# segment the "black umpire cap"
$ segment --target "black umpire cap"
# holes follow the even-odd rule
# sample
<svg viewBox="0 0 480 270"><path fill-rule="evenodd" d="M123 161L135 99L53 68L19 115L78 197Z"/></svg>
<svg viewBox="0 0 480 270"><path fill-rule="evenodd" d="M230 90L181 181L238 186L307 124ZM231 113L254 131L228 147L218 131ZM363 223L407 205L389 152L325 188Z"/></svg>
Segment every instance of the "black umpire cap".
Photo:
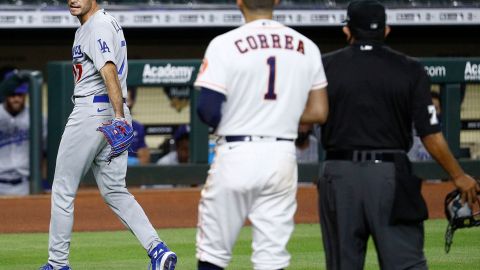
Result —
<svg viewBox="0 0 480 270"><path fill-rule="evenodd" d="M375 0L356 0L349 3L347 10L347 18L345 21L348 27L368 31L379 31L384 29L386 24L386 18L385 7L379 2Z"/></svg>

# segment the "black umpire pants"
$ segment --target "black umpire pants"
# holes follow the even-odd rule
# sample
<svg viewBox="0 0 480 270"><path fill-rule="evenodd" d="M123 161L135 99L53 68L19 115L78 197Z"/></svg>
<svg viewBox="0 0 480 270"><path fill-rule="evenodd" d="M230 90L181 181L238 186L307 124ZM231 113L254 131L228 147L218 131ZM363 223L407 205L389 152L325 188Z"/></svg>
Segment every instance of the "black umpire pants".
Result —
<svg viewBox="0 0 480 270"><path fill-rule="evenodd" d="M350 270L363 269L369 236L372 235L378 256L381 269L387 270L394 269L428 269L423 251L424 241L424 231L423 222L406 225L390 225L390 215L395 193L395 167L393 162L387 162L375 163L371 161L358 162L329 160L325 162L323 174L320 178L318 185L319 195L319 210L324 247L326 255L327 270Z"/></svg>

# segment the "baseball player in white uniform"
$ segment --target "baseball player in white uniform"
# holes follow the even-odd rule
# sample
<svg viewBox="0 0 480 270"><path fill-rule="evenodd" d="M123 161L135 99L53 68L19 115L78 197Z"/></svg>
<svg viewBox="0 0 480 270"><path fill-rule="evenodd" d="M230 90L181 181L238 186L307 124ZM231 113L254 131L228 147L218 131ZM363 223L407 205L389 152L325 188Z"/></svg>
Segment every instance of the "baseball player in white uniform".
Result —
<svg viewBox="0 0 480 270"><path fill-rule="evenodd" d="M7 95L4 102L0 106L0 195L29 195L29 130L30 124L29 111L25 104L26 94L28 90L28 84L24 83L17 87L12 93Z"/></svg>
<svg viewBox="0 0 480 270"><path fill-rule="evenodd" d="M223 269L230 263L233 244L246 218L251 221L253 233L253 253L251 258L254 269L283 269L289 265L290 255L285 248L294 228L293 216L296 210L297 168L294 141L299 123L325 122L328 112L326 89L327 84L318 47L306 37L292 29L272 20L272 11L276 0L238 0L237 3L245 18L246 24L213 39L207 49L202 68L194 85L201 88L197 110L201 119L214 128L219 137L214 160L201 195L196 242L196 254L199 270Z"/></svg>
<svg viewBox="0 0 480 270"><path fill-rule="evenodd" d="M68 0L70 13L79 18L81 25L76 32L72 52L75 87L72 99L75 105L66 125L59 148L52 191L52 204L49 241L49 262L40 269L45 270L57 269L66 270L70 269L68 258L73 222L74 201L79 183L87 171L92 168L101 194L108 205L132 233L136 236L151 258L152 270L174 270L176 262L176 256L160 239L141 207L127 189L125 181L127 165L127 150L109 162L105 161L111 149L101 132L95 130L103 123L114 118L124 118L131 124L131 116L125 102L127 91L126 83L128 68L126 43L122 29L114 18L98 6L95 0Z"/></svg>

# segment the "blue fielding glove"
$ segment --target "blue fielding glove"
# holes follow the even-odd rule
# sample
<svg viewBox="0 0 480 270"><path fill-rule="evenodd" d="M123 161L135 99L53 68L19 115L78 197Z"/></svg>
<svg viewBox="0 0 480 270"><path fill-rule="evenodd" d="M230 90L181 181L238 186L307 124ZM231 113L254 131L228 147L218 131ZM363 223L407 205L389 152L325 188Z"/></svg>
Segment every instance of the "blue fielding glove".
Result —
<svg viewBox="0 0 480 270"><path fill-rule="evenodd" d="M132 142L134 138L134 134L132 126L123 118L117 118L108 122L97 128L97 131L101 131L111 147L111 151L108 156L106 161L111 162L112 159L119 156L130 147Z"/></svg>

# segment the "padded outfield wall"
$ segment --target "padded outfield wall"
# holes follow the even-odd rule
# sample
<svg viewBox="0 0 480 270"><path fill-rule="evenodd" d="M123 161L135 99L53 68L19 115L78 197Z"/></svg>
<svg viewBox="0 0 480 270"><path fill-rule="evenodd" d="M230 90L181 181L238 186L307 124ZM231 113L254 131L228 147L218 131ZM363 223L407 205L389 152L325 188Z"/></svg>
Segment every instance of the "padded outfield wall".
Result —
<svg viewBox="0 0 480 270"><path fill-rule="evenodd" d="M181 124L190 123L192 131L190 143L191 155L189 164L174 166L130 166L127 177L132 180L131 184L145 185L166 184L182 184L186 185L203 183L208 167L209 143L209 129L199 121L190 104L195 104L198 92L192 86L201 62L198 58L188 60L129 60L129 70L128 85L138 87L139 96L143 96L142 100L138 100L134 112L134 117L146 124L147 143L152 150L156 150L158 143L169 138L176 127ZM480 58L420 58L432 81L433 89L441 93L443 115L442 128L452 150L457 157L461 157L463 165L470 174L480 176L480 150ZM71 96L73 92L73 76L70 62L50 62L48 66L48 123L48 156L49 164L48 177L52 180L57 149L67 118L73 107ZM429 179L447 178L445 174L434 162L415 162L415 169L420 176ZM300 181L309 182L316 180L321 163L314 164L300 164ZM94 183L90 173L84 182ZM464 154L467 147L468 156Z"/></svg>

